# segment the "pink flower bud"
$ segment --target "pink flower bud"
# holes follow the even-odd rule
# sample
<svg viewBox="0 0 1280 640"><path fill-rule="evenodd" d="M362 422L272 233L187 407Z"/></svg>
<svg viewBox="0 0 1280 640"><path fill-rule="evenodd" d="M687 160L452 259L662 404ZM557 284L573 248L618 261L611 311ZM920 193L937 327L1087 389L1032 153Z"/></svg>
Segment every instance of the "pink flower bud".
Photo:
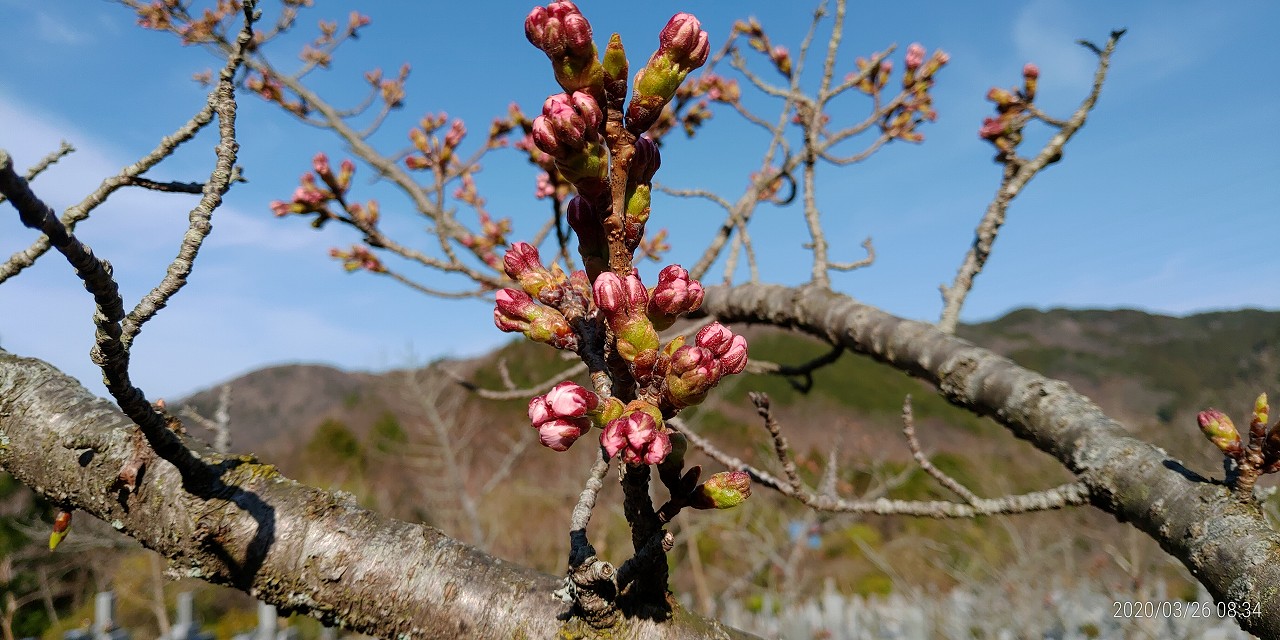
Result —
<svg viewBox="0 0 1280 640"><path fill-rule="evenodd" d="M503 288L496 293L495 322L499 329L507 332L516 331L522 331L528 326L529 318L534 312L536 304L529 295L522 291L508 288Z"/></svg>
<svg viewBox="0 0 1280 640"><path fill-rule="evenodd" d="M563 158L569 150L563 148L548 120L542 116L538 116L532 123L531 137L537 149L554 158Z"/></svg>
<svg viewBox="0 0 1280 640"><path fill-rule="evenodd" d="M556 451L564 451L570 448L575 441L589 428L590 424L583 419L553 419L536 426L539 433L539 439L541 444Z"/></svg>
<svg viewBox="0 0 1280 640"><path fill-rule="evenodd" d="M720 363L723 375L737 374L744 370L748 359L747 352L747 345L745 337L736 334L732 339L729 347L726 351L720 358Z"/></svg>
<svg viewBox="0 0 1280 640"><path fill-rule="evenodd" d="M566 418L575 418L584 416L588 412L596 410L600 402L599 397L593 392L571 381L565 381L560 383L545 395L545 402L551 413L557 417Z"/></svg>
<svg viewBox="0 0 1280 640"><path fill-rule="evenodd" d="M979 136L984 139L993 140L1003 135L1005 130L1005 124L1002 120L995 118L985 117L979 131Z"/></svg>
<svg viewBox="0 0 1280 640"><path fill-rule="evenodd" d="M583 137L592 137L591 134L598 132L604 117L600 107L592 96L582 91L575 91L569 98L574 109L584 122L586 133Z"/></svg>
<svg viewBox="0 0 1280 640"><path fill-rule="evenodd" d="M610 421L602 431L601 439L601 443L610 459L616 456L627 444L627 438L625 430L627 423L625 419L620 417Z"/></svg>
<svg viewBox="0 0 1280 640"><path fill-rule="evenodd" d="M1024 77L1029 78L1038 78L1040 71L1037 65L1033 63L1026 63L1023 69L1023 73Z"/></svg>
<svg viewBox="0 0 1280 640"><path fill-rule="evenodd" d="M707 60L709 53L709 41L707 33L701 29L700 23L696 17L687 13L676 13L660 33L658 55L665 55L687 72L702 66Z"/></svg>
<svg viewBox="0 0 1280 640"><path fill-rule="evenodd" d="M532 341L549 344L559 349L577 349L577 337L562 314L558 310L537 304L525 291L507 288L498 291L495 296L496 302L494 313L495 325L504 332L520 332Z"/></svg>
<svg viewBox="0 0 1280 640"><path fill-rule="evenodd" d="M330 164L326 154L319 152L313 158L313 169L318 175L325 176L331 174Z"/></svg>
<svg viewBox="0 0 1280 640"><path fill-rule="evenodd" d="M525 25L526 37L536 47L542 50L553 60L563 56L567 51L576 54L590 53L592 42L592 34L590 24L571 1L552 2L546 7L535 7L526 18Z"/></svg>
<svg viewBox="0 0 1280 640"><path fill-rule="evenodd" d="M621 453L624 462L632 464L658 464L672 451L670 436L663 425L645 410L633 409L632 411L608 423L602 433L601 443L610 459Z"/></svg>
<svg viewBox="0 0 1280 640"><path fill-rule="evenodd" d="M275 216L284 216L292 212L292 204L279 200L274 200L269 205L272 211Z"/></svg>
<svg viewBox="0 0 1280 640"><path fill-rule="evenodd" d="M743 471L716 473L704 483L698 486L690 499L690 507L697 509L727 509L737 506L746 500L751 494L751 482L749 474Z"/></svg>
<svg viewBox="0 0 1280 640"><path fill-rule="evenodd" d="M1234 456L1240 455L1242 451L1239 434L1230 418L1222 412L1215 409L1201 411L1196 417L1201 430L1205 437L1226 454Z"/></svg>
<svg viewBox="0 0 1280 640"><path fill-rule="evenodd" d="M622 311L626 305L626 296L622 279L612 272L608 271L600 274L595 281L593 287L595 302L600 309L607 313L616 313Z"/></svg>
<svg viewBox="0 0 1280 640"><path fill-rule="evenodd" d="M698 331L694 343L709 350L717 356L722 356L727 352L734 336L731 330L717 322L712 322Z"/></svg>
<svg viewBox="0 0 1280 640"><path fill-rule="evenodd" d="M906 68L911 71L914 71L920 67L924 60L924 56L926 52L925 48L920 43L913 43L907 48L905 62Z"/></svg>
<svg viewBox="0 0 1280 640"><path fill-rule="evenodd" d="M637 274L634 270L623 281L627 297L628 315L633 317L642 314L648 302L648 292Z"/></svg>
<svg viewBox="0 0 1280 640"><path fill-rule="evenodd" d="M657 315L674 317L697 310L701 305L705 294L700 283L690 277L687 271L678 265L666 266L659 274L658 281L649 302L649 311L651 316Z"/></svg>
<svg viewBox="0 0 1280 640"><path fill-rule="evenodd" d="M540 395L532 398L529 403L528 408L528 416L532 426L536 427L549 420L554 417L551 412L546 400L546 396Z"/></svg>

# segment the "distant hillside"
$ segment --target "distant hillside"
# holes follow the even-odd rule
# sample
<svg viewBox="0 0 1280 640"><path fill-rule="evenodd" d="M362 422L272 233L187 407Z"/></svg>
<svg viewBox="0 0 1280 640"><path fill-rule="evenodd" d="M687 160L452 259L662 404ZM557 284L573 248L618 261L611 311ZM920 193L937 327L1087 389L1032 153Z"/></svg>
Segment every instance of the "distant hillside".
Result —
<svg viewBox="0 0 1280 640"><path fill-rule="evenodd" d="M515 341L483 358L378 374L350 373L324 366L292 365L267 368L229 381L232 450L255 453L305 483L350 492L362 504L394 517L425 522L513 561L553 573L564 571L565 529L594 452L589 443L559 454L538 446L525 414L528 393L512 393L512 400L485 400L439 369L484 389L529 388L554 380L573 363L544 345ZM1147 537L1093 508L962 521L816 513L763 489L737 510L680 516L672 564L698 563L702 570L674 572L672 588L679 595L731 586L745 607L763 606L765 593L816 594L831 584L841 593L868 594L992 584L1010 594L1028 584L1083 585L1110 590L1167 580L1171 596L1195 597L1194 581ZM829 476L844 497L875 496L909 499L955 499L912 461L902 434L901 411L905 395L912 395L920 442L935 465L983 497L1043 489L1071 480L1066 469L990 420L953 408L923 382L856 354L846 353L805 381L751 374L729 378L700 406L682 415L689 426L732 455L779 473L771 442L745 394L766 391L789 441L801 479L813 487ZM1128 426L1199 472L1221 476L1221 459L1194 426L1194 411L1213 405L1241 418L1258 391L1280 392L1280 312L1243 311L1172 318L1131 311L1018 310L991 322L961 328L960 335L1050 376L1067 380ZM806 335L746 326L752 359L797 365L830 351ZM622 560L631 550L617 482L606 482L592 525L592 542L602 556ZM218 403L220 385L187 398L185 403L211 418ZM105 570L118 580L137 579L139 557L127 555ZM720 465L692 451L687 461L717 472ZM5 499L0 476L0 506L27 504ZM206 435L192 420L188 426L198 438ZM815 538L796 537L796 531L818 532ZM7 532L0 516L0 544ZM137 617L150 614L133 604Z"/></svg>
<svg viewBox="0 0 1280 640"><path fill-rule="evenodd" d="M995 321L961 327L959 335L1051 377L1066 379L1112 414L1137 426L1171 423L1211 404L1227 410L1243 409L1254 394L1266 390L1280 393L1280 312L1249 310L1210 313L1178 318L1127 310L1104 311L1019 309ZM317 365L286 365L259 370L228 382L232 389L231 418L234 448L278 455L305 443L325 419L341 419L361 435L384 413L403 414L412 403L396 381L405 379L405 371L378 374L352 373ZM785 380L770 376L744 376L719 392L738 396L718 403L721 409L754 425L753 413L741 397L749 389L769 392L778 406L812 403L850 411L851 417L892 422L900 412L903 394L913 393L918 416L943 418L961 431L974 432L981 420L950 407L921 384L896 371L848 353L834 364L818 371L807 398ZM543 381L570 365L548 347L516 342L484 359L444 364L486 388L502 388L497 363L503 361L515 385L524 386ZM825 353L825 347L805 336L779 331L750 329L752 358L795 364ZM524 400L474 403L473 411L496 411L508 419L522 411ZM182 401L208 416L215 409L219 386L198 393ZM450 383L450 393L463 389Z"/></svg>

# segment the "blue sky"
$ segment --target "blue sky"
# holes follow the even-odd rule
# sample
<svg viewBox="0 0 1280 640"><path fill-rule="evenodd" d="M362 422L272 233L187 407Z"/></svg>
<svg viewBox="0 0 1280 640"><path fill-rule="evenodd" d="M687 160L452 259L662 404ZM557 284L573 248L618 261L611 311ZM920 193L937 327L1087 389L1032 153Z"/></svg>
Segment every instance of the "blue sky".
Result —
<svg viewBox="0 0 1280 640"><path fill-rule="evenodd" d="M1104 41L1111 28L1128 27L1098 108L1061 162L1036 178L1011 209L1009 221L965 309L964 320L986 320L1017 307L1132 307L1173 314L1239 307L1280 308L1280 128L1280 91L1273 81L1280 5L1263 2L1125 2L1037 0L973 5L944 2L855 6L848 21L840 68L849 71L855 56L917 41L952 54L934 93L940 121L925 128L924 145L892 145L862 166L821 171L818 198L836 261L861 258L860 241L872 235L880 258L872 268L834 276L834 288L903 316L935 321L941 306L937 285L950 281L1000 176L989 146L977 138L987 87L1015 85L1024 61L1041 66L1040 105L1065 117L1086 93L1095 59L1074 40ZM343 273L326 251L357 239L336 226L317 233L299 220L275 220L266 203L288 196L316 150L344 158L342 144L250 96L242 96L240 116L241 163L249 180L229 194L189 286L139 336L133 355L135 381L152 397L175 397L266 364L303 361L366 369L402 366L441 356L475 355L509 338L492 327L488 304L427 299L383 278ZM66 139L80 149L34 183L38 193L59 210L77 201L103 178L135 160L200 108L205 93L189 76L218 63L200 48L183 48L170 36L137 29L131 12L109 1L76 0L48 3L0 0L0 56L13 62L0 75L0 144L25 168ZM308 77L337 104L356 102L364 69L413 64L408 103L374 140L386 151L404 148L408 128L424 113L444 110L469 122L471 147L511 100L533 113L555 87L545 58L523 38L522 21L532 3L503 0L484 3L361 3L373 21L362 38L341 50L333 70ZM0 347L45 359L102 391L87 355L92 340L91 301L59 256L51 255L0 288ZM194 196L120 191L78 230L81 237L113 263L129 306L155 283L178 246ZM796 48L811 17L801 3L662 1L645 3L581 2L599 41L619 30L635 69L647 58L666 19L679 9L696 13L718 47L734 18L756 15L776 42ZM734 199L758 163L764 139L723 110L692 143L674 139L665 149L658 180L670 186L711 188ZM753 228L766 281L793 284L807 280L809 258L797 207L761 209ZM532 197L535 171L512 154L497 153L477 178L493 212L516 220L516 239L532 233L547 209ZM675 235L671 261L691 264L720 218L717 212L697 202L658 198L651 226L669 226ZM396 195L362 181L371 171L361 166L355 182L366 197L379 197L388 226L408 244L429 248L434 243ZM212 163L213 136L204 134L148 175L157 179L202 180ZM296 36L268 50L287 69L320 18L342 19L355 3L321 2L304 15ZM23 248L33 239L6 204L0 208L0 257ZM865 116L867 105L852 95L837 105L836 124ZM461 283L410 270L425 283L457 287ZM772 119L776 103L756 97L750 103ZM660 264L642 267L650 281Z"/></svg>

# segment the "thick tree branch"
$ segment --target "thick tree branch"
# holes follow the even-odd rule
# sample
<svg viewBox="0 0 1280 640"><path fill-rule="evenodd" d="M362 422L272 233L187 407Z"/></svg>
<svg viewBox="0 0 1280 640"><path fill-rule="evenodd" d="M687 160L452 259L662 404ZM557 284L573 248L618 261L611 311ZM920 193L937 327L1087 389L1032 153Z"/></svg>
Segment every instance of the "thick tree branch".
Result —
<svg viewBox="0 0 1280 640"><path fill-rule="evenodd" d="M1141 529L1182 562L1216 599L1261 608L1261 616L1238 619L1243 629L1266 638L1280 637L1280 594L1273 586L1280 583L1280 539L1255 504L1240 503L1224 484L1200 476L1156 446L1136 438L1068 384L1031 372L996 354L949 335L928 324L899 318L840 294L819 289L750 284L733 287L708 287L702 309L725 322L755 322L798 329L864 354L935 384L952 404L991 417L1058 460L1085 482L1097 507Z"/></svg>
<svg viewBox="0 0 1280 640"><path fill-rule="evenodd" d="M350 499L299 484L249 456L227 457L192 445L220 474L217 490L198 495L185 490L176 468L160 460L148 466L135 491L123 495L115 484L119 469L132 457L132 423L109 402L94 397L73 380L45 363L0 351L0 467L54 503L82 509L167 557L179 573L239 589L278 607L282 613L300 613L378 637L452 638L593 637L580 622L558 620L568 607L550 595L563 581L486 555L430 527L396 521L358 507ZM612 638L754 638L675 607L675 617L663 625L628 617L609 631Z"/></svg>

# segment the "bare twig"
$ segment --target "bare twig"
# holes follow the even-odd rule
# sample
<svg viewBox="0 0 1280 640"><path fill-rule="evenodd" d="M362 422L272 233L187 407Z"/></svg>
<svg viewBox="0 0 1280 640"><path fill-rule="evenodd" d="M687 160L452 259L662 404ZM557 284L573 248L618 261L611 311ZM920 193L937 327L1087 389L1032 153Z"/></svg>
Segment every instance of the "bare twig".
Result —
<svg viewBox="0 0 1280 640"><path fill-rule="evenodd" d="M74 147L65 140L61 142L59 149L53 151L49 153L33 166L32 165L22 177L29 182L33 180L51 166L67 155L75 151ZM7 198L2 194L0 194L0 203L3 203Z"/></svg>
<svg viewBox="0 0 1280 640"><path fill-rule="evenodd" d="M946 488L972 506L976 504L981 500L974 493L962 484L936 467L923 452L916 436L913 409L911 403L911 397L909 394L905 397L902 412L903 432L914 459L923 470Z"/></svg>
<svg viewBox="0 0 1280 640"><path fill-rule="evenodd" d="M237 39L237 46L220 73L218 84L207 100L217 114L219 123L219 142L216 148L216 163L207 182L203 187L203 195L198 205L189 212L189 227L183 238L177 255L169 266L161 282L141 299L135 307L123 320L121 339L124 349L128 350L141 327L167 305L170 299L185 286L203 242L212 229L211 219L214 211L221 205L223 196L236 176L235 161L239 146L236 140L235 120L237 107L234 94L234 77L244 60L245 51L252 40L252 14L246 13L245 24ZM129 181L136 184L136 176Z"/></svg>
<svg viewBox="0 0 1280 640"><path fill-rule="evenodd" d="M769 397L766 393L753 392L749 394L750 400L755 406L759 415L763 418L765 427L769 432L774 445L775 455L781 464L789 486L793 490L798 491L803 489L803 484L798 475L794 460L791 456L789 444L786 438L782 435L780 426L771 414Z"/></svg>
<svg viewBox="0 0 1280 640"><path fill-rule="evenodd" d="M793 490L789 483L720 450L704 438L689 429L677 417L667 423L685 435L692 445L727 468L744 471L757 483L794 499L815 510L834 512L885 515L904 515L935 518L970 518L983 515L1006 514L1017 514L1064 508L1088 503L1090 493L1085 483L1077 481L1060 485L1050 489L992 499L979 499L976 504L964 504L946 501L918 501L881 498L870 500L849 500L805 490Z"/></svg>

